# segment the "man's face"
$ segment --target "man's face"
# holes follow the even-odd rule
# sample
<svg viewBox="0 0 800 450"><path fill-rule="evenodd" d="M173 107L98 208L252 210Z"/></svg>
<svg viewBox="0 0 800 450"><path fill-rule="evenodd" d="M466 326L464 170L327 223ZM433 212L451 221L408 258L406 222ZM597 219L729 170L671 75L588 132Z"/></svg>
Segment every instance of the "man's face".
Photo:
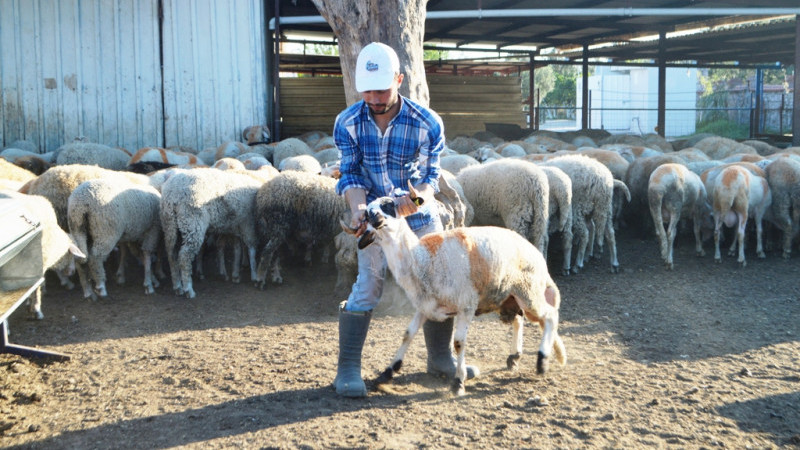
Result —
<svg viewBox="0 0 800 450"><path fill-rule="evenodd" d="M365 91L361 93L363 99L368 105L373 115L380 115L385 114L391 111L398 101L398 91L403 79L403 74L396 75L393 83L388 89L380 90Z"/></svg>

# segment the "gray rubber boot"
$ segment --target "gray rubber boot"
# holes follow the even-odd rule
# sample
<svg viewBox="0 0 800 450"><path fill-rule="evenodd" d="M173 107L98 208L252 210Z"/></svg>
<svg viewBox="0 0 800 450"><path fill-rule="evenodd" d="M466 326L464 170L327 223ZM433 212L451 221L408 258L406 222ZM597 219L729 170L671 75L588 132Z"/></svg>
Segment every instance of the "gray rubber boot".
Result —
<svg viewBox="0 0 800 450"><path fill-rule="evenodd" d="M430 374L447 376L454 379L456 370L456 361L453 355L452 342L454 319L450 318L443 322L427 321L423 324L423 331L428 354L427 363L427 372ZM478 377L480 373L479 369L475 366L467 365L467 380Z"/></svg>
<svg viewBox="0 0 800 450"><path fill-rule="evenodd" d="M333 383L337 394L347 397L366 397L367 393L366 386L361 375L361 362L362 350L371 319L371 311L357 312L345 311L343 302L339 310L339 350L337 374Z"/></svg>

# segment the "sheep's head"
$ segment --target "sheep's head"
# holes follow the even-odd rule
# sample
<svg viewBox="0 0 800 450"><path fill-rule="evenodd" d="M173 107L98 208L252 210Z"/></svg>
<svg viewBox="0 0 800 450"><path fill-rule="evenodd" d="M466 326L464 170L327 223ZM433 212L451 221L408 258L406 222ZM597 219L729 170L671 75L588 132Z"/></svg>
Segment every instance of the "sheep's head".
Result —
<svg viewBox="0 0 800 450"><path fill-rule="evenodd" d="M395 198L391 197L381 197L374 200L366 206L365 217L367 224L367 228L362 234L358 234L358 229L353 229L340 220L341 227L345 232L355 235L359 237L358 248L362 249L374 242L376 236L375 231L384 228L389 221L404 217L417 212L419 207L423 204L424 200L409 182L409 198L412 200L405 205L398 208Z"/></svg>

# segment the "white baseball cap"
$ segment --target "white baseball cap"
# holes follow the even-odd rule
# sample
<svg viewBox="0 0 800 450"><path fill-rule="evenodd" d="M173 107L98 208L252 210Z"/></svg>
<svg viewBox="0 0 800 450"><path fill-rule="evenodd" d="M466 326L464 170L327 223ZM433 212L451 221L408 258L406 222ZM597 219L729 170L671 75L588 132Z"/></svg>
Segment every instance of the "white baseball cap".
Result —
<svg viewBox="0 0 800 450"><path fill-rule="evenodd" d="M372 42L364 47L360 52L357 59L355 78L356 91L361 92L388 89L392 84L396 73L399 73L399 60L395 51L390 47L382 43Z"/></svg>

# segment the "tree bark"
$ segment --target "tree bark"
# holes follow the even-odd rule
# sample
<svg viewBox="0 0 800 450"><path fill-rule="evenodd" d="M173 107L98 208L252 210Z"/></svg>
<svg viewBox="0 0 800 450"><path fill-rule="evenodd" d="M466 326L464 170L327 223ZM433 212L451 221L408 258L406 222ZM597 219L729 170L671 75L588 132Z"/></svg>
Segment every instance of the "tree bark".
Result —
<svg viewBox="0 0 800 450"><path fill-rule="evenodd" d="M349 105L361 100L361 96L355 89L354 73L358 54L362 47L372 42L381 42L391 47L397 52L401 71L405 77L399 93L425 106L429 106L429 93L425 74L423 58L423 42L427 0L312 0L320 13L331 27L338 40L339 53L347 104Z"/></svg>

